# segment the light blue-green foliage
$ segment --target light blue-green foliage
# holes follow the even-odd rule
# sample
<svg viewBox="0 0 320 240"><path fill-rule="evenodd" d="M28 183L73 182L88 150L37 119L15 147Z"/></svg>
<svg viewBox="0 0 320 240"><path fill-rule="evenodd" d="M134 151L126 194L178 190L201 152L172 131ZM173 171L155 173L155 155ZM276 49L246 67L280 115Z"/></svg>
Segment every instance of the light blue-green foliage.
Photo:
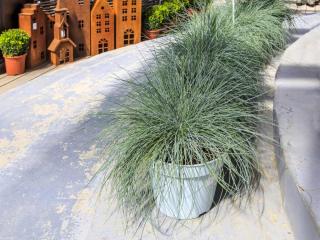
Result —
<svg viewBox="0 0 320 240"><path fill-rule="evenodd" d="M225 171L209 171L212 176L231 198L240 200L254 192L259 184L259 178L262 170L256 156L256 140L260 135L256 127L266 120L261 115L259 100L265 91L262 76L263 69L273 56L284 48L286 41L285 21L290 19L290 14L282 1L278 0L259 1L249 0L237 4L234 25L232 21L232 7L228 4L221 6L209 5L202 9L200 13L195 14L173 32L173 38L155 53L153 65L148 66L143 78L124 81L124 86L128 91L125 102L111 112L113 119L111 126L102 133L102 137L111 143L106 147L105 163L100 171L104 176L104 185L110 184L120 207L126 214L128 223L143 223L151 217L155 205L149 172L154 163L184 165L207 163L213 159L223 166Z"/></svg>

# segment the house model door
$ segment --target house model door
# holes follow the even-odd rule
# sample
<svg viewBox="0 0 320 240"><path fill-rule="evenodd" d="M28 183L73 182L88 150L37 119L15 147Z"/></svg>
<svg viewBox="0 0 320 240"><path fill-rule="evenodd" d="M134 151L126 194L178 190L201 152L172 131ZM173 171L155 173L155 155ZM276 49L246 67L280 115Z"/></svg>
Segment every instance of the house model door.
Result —
<svg viewBox="0 0 320 240"><path fill-rule="evenodd" d="M60 49L59 54L59 62L60 64L64 64L70 62L70 50L65 48L61 48L63 49Z"/></svg>

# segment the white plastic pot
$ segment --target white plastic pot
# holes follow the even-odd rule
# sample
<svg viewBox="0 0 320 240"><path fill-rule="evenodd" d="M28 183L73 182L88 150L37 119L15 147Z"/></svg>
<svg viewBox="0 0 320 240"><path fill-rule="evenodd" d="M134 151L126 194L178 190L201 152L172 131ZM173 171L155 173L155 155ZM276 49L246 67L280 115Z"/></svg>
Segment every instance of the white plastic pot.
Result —
<svg viewBox="0 0 320 240"><path fill-rule="evenodd" d="M191 219L199 217L200 215L209 211L212 206L216 187L216 183L210 172L217 170L216 161L212 161L204 164L180 166L172 164L162 164L161 166L157 165L151 169L151 176L155 200L157 208L164 214L170 217L178 219Z"/></svg>

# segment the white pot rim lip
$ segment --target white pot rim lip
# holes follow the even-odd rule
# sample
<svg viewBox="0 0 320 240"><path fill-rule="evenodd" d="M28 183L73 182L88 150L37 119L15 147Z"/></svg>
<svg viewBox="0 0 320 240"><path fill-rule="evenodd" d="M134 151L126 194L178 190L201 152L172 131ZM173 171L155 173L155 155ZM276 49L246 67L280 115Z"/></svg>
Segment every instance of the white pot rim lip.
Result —
<svg viewBox="0 0 320 240"><path fill-rule="evenodd" d="M216 159L209 161L205 163L202 163L190 165L182 165L171 163L164 163L164 165L171 166L178 166L184 168L191 168L198 167L202 167L209 164L212 164L218 161L214 160Z"/></svg>
<svg viewBox="0 0 320 240"><path fill-rule="evenodd" d="M212 160L208 162L192 165L177 165L179 164L166 163L162 165L154 166L155 169L158 169L158 174L171 178L188 179L192 179L206 176L210 175L210 171L215 169L219 169L220 167L216 164L219 163L215 160Z"/></svg>

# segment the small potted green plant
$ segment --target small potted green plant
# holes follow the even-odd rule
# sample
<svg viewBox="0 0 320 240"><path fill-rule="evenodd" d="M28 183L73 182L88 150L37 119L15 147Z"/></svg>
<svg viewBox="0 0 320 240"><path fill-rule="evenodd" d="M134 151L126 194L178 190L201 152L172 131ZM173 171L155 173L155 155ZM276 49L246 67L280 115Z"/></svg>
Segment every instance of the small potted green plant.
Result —
<svg viewBox="0 0 320 240"><path fill-rule="evenodd" d="M147 20L145 33L149 40L150 39L154 39L158 37L161 33L166 24L172 23L172 21L176 15L177 16L184 9L186 5L186 1L176 0L172 0L174 1L166 1L162 3L164 4L153 6L147 13Z"/></svg>
<svg viewBox="0 0 320 240"><path fill-rule="evenodd" d="M162 29L164 26L169 16L169 10L168 5L165 4L161 5L156 5L151 8L150 9L147 13L147 20L145 33L148 39L154 39L158 37L161 33Z"/></svg>
<svg viewBox="0 0 320 240"><path fill-rule="evenodd" d="M17 75L25 73L25 65L26 57L29 46L30 37L26 32L20 29L11 29L4 32L0 35L0 50L1 50L5 60L6 71L8 75L12 76L13 75Z"/></svg>

